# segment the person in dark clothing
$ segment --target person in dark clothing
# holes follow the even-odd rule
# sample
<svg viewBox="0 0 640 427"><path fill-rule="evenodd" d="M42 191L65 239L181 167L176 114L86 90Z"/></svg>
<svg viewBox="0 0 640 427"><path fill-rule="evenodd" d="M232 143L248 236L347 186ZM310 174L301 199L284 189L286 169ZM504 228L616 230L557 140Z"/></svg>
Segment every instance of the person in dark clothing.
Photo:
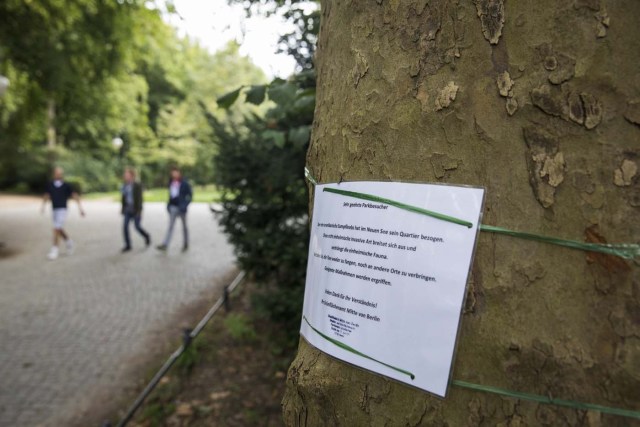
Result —
<svg viewBox="0 0 640 427"><path fill-rule="evenodd" d="M132 219L136 230L145 240L145 244L148 248L151 242L150 236L141 226L141 218L143 203L143 189L141 184L135 180L135 170L128 168L124 170L123 179L124 182L121 190L122 199L123 230L125 245L122 250L123 253L131 250L131 243L129 231L129 225Z"/></svg>
<svg viewBox="0 0 640 427"><path fill-rule="evenodd" d="M67 254L72 254L74 249L74 244L64 229L64 225L67 217L67 205L68 199L73 198L78 204L81 216L85 215L78 193L73 190L70 184L64 181L64 172L62 168L56 167L53 172L53 179L47 185L46 190L43 196L43 202L41 210L44 213L47 201L51 201L52 205L53 233L53 245L48 255L49 260L54 260L58 258L59 254L59 241L61 237L66 243Z"/></svg>
<svg viewBox="0 0 640 427"><path fill-rule="evenodd" d="M181 219L183 228L183 252L187 250L189 246L188 232L186 219L187 209L193 197L191 186L182 176L181 171L175 167L171 169L171 178L169 184L169 200L167 208L169 215L169 227L163 243L156 248L159 250L166 251L171 239L175 222L178 217Z"/></svg>

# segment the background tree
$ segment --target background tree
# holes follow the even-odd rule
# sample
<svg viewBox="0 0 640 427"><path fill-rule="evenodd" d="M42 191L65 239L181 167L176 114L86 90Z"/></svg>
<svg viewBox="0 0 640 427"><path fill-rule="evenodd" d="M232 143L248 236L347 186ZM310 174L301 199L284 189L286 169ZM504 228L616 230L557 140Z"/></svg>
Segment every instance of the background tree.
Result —
<svg viewBox="0 0 640 427"><path fill-rule="evenodd" d="M142 2L121 2L80 0L68 1L57 0L26 2L15 0L7 0L0 5L0 39L7 55L15 66L28 74L39 87L47 103L47 143L52 149L56 144L56 104L65 101L71 91L77 94L79 85L85 91L111 73L120 65L126 54L134 26L133 15L136 9L144 7Z"/></svg>
<svg viewBox="0 0 640 427"><path fill-rule="evenodd" d="M412 2L323 2L318 52L318 92L312 140L306 161L319 183L349 180L419 181L479 185L487 188L483 222L509 228L590 241L637 242L640 231L638 220L640 134L638 110L640 91L638 23L640 3L633 1L576 0L572 2L543 1L532 4L491 0ZM453 374L454 378L519 391L636 410L640 405L640 338L640 282L636 262L481 232L469 287ZM318 352L301 339L298 354L290 368L283 410L286 425L629 425L629 418L542 404L452 386L444 401L345 364Z"/></svg>
<svg viewBox="0 0 640 427"><path fill-rule="evenodd" d="M132 30L132 16L139 7L138 3L91 2L80 0L73 1L39 0L27 2L9 0L0 4L0 48L3 60L0 67L14 82L2 102L2 155L0 170L3 182L7 177L15 182L19 179L42 179L42 165L48 163L42 151L34 152L32 161L21 164L27 154L40 145L39 141L45 140L49 149L54 149L59 142L59 127L64 121L59 118L60 104L67 104L63 111L67 112L68 105L85 101L90 93L101 86L105 79L124 62ZM66 123L73 133L82 133L73 124L83 122L77 120L84 110L79 108ZM88 102L81 107L93 105Z"/></svg>
<svg viewBox="0 0 640 427"><path fill-rule="evenodd" d="M294 24L294 31L280 36L279 51L291 55L296 61L300 70L306 70L314 68L313 59L314 59L320 20L320 13L319 8L309 7L308 2L304 6L300 6L296 7L295 2L289 9L284 12L283 17Z"/></svg>
<svg viewBox="0 0 640 427"><path fill-rule="evenodd" d="M11 86L0 102L0 187L35 191L44 183L52 163L62 164L67 171L67 177L84 191L102 191L117 188L119 170L125 163L137 166L146 185L164 185L168 164L180 164L194 183L211 182L212 159L215 153L214 138L198 103L204 102L213 110L217 96L238 85L265 82L264 74L245 57L241 56L235 42L213 55L190 39L180 37L162 18L164 8L157 4L145 1L120 2L75 0L71 2L55 0L35 0L27 2L9 0L0 4L0 74L10 77ZM111 142L117 137L123 140L122 148L114 147Z"/></svg>
<svg viewBox="0 0 640 427"><path fill-rule="evenodd" d="M278 53L287 53L295 59L298 67L298 71L311 70L313 66L320 20L319 1L313 0L227 0L230 4L234 3L243 5L248 17L255 13L267 16L277 14L293 26L293 31L280 35Z"/></svg>

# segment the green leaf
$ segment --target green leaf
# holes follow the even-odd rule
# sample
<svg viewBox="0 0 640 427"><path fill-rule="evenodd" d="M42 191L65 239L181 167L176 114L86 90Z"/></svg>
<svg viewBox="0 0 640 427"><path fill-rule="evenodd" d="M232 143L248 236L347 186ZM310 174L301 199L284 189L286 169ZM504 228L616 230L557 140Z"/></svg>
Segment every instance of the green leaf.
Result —
<svg viewBox="0 0 640 427"><path fill-rule="evenodd" d="M265 115L265 118L269 121L273 121L278 122L282 120L286 117L288 111L289 110L285 108L277 105L273 108L269 109Z"/></svg>
<svg viewBox="0 0 640 427"><path fill-rule="evenodd" d="M310 95L304 96L298 98L295 102L291 108L292 113L302 116L303 115L308 115L312 119L315 107L315 95Z"/></svg>
<svg viewBox="0 0 640 427"><path fill-rule="evenodd" d="M222 108L227 109L232 105L234 104L238 97L241 89L243 88L241 87L220 97L216 100L218 106Z"/></svg>
<svg viewBox="0 0 640 427"><path fill-rule="evenodd" d="M315 82L316 77L316 73L315 69L309 69L311 70L306 70L299 73L293 76L293 79L298 82L304 82L308 80L314 80Z"/></svg>
<svg viewBox="0 0 640 427"><path fill-rule="evenodd" d="M170 14L177 14L177 10L173 1L166 1L165 4L166 12Z"/></svg>
<svg viewBox="0 0 640 427"><path fill-rule="evenodd" d="M266 92L266 85L252 85L246 92L246 101L252 104L257 105L261 104L264 100Z"/></svg>
<svg viewBox="0 0 640 427"><path fill-rule="evenodd" d="M263 138L267 140L271 140L273 141L275 146L279 148L283 148L285 143L285 133L281 131L278 131L269 129L263 132L262 133Z"/></svg>
<svg viewBox="0 0 640 427"><path fill-rule="evenodd" d="M296 95L297 87L296 85L286 82L285 83L273 85L273 82L269 89L268 94L270 99L280 105L286 105L291 104L294 100Z"/></svg>
<svg viewBox="0 0 640 427"><path fill-rule="evenodd" d="M301 147L305 145L309 141L310 133L310 126L305 125L297 127L290 129L288 135L289 141L296 145Z"/></svg>
<svg viewBox="0 0 640 427"><path fill-rule="evenodd" d="M297 97L300 98L304 96L315 96L316 92L316 88L314 87L310 88L308 88L302 91L297 94Z"/></svg>

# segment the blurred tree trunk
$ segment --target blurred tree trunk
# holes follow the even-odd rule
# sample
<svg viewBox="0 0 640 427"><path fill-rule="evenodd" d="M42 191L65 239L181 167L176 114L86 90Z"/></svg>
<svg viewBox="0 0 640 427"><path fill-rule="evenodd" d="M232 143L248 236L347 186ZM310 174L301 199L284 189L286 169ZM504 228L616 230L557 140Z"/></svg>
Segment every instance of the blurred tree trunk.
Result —
<svg viewBox="0 0 640 427"><path fill-rule="evenodd" d="M319 182L362 180L439 182L486 186L487 191L483 223L568 238L615 242L639 241L640 174L638 170L640 151L640 2L587 0L522 2L495 0L456 1L450 0L384 0L357 2L324 1L318 52L318 92L312 141L308 154L308 166ZM464 312L452 378L524 392L636 410L640 408L640 281L637 262L481 232ZM301 339L298 354L290 368L282 412L288 426L541 425L629 426L631 419L507 398L452 386L444 401L322 355Z"/></svg>
<svg viewBox="0 0 640 427"><path fill-rule="evenodd" d="M47 147L50 149L55 148L56 144L57 137L55 125L56 114L55 105L55 101L52 97L47 100Z"/></svg>

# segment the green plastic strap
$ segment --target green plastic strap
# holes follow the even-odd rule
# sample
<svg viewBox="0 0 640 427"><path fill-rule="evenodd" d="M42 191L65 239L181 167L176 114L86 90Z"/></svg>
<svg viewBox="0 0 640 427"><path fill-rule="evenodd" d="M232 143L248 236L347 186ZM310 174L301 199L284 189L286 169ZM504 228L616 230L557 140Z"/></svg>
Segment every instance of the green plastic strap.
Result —
<svg viewBox="0 0 640 427"><path fill-rule="evenodd" d="M481 385L459 380L452 380L451 384L456 386L484 392L492 393L504 396L541 403L567 407L580 410L592 410L607 414L622 416L631 418L640 419L640 411L608 407L600 405L554 398L540 395L513 391L491 386Z"/></svg>
<svg viewBox="0 0 640 427"><path fill-rule="evenodd" d="M531 233L511 230L504 228L490 225L480 224L480 231L489 232L507 235L513 237L537 241L585 251L597 252L620 257L626 259L633 259L640 256L640 244L606 244L583 242L552 237ZM431 216L446 221L471 227L472 223L442 214L388 199L383 198L373 195L342 190L326 187L324 191L330 192L352 197L383 203L407 210ZM317 181L305 166L305 176L313 185L317 185Z"/></svg>
<svg viewBox="0 0 640 427"><path fill-rule="evenodd" d="M320 331L310 324L306 316L303 316L304 321L308 324L310 328L323 338L328 341L341 348L364 358L368 359L408 376L413 380L416 376L410 372L393 366L378 360L359 351L343 343L328 336Z"/></svg>
<svg viewBox="0 0 640 427"><path fill-rule="evenodd" d="M480 224L481 231L507 235L514 237L527 239L568 247L570 248L603 253L620 257L627 259L632 259L640 255L640 245L634 244L605 244L591 243L569 240L530 233L511 230L495 226Z"/></svg>
<svg viewBox="0 0 640 427"><path fill-rule="evenodd" d="M304 169L305 174L305 178L312 184L315 186L316 184L317 186L317 182L315 179L311 174L308 168L306 166Z"/></svg>
<svg viewBox="0 0 640 427"><path fill-rule="evenodd" d="M409 205L396 201L369 194L343 190L339 190L334 188L325 187L322 191L334 193L350 197L366 200L382 203L400 208L401 209L425 215L449 222L465 226L470 228L474 225L472 223L464 220L436 212Z"/></svg>

